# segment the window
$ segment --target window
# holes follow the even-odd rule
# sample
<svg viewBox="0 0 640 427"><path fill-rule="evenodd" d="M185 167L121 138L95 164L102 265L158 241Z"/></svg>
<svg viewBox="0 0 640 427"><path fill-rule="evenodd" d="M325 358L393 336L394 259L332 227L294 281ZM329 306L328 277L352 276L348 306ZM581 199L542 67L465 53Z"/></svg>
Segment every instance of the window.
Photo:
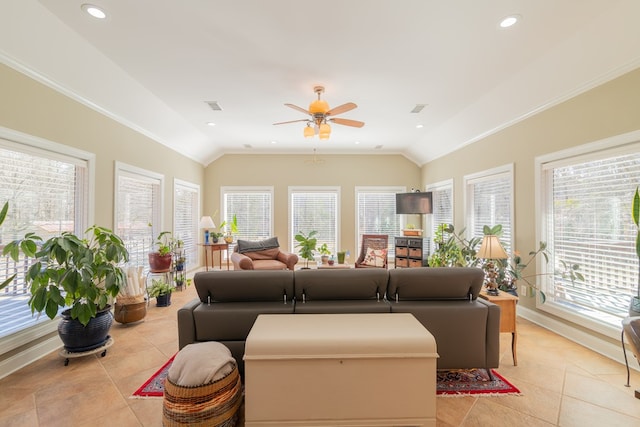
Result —
<svg viewBox="0 0 640 427"><path fill-rule="evenodd" d="M173 234L175 238L181 240L184 246L187 268L192 267L197 265L197 249L199 217L200 207L199 208L200 192L200 186L176 179L174 182L174 217Z"/></svg>
<svg viewBox="0 0 640 427"><path fill-rule="evenodd" d="M483 226L489 226L502 225L503 232L500 240L506 252L510 253L513 243L513 164L501 167L464 177L465 187L465 196L467 225L465 234L467 238L483 236Z"/></svg>
<svg viewBox="0 0 640 427"><path fill-rule="evenodd" d="M431 252L435 251L435 243L433 237L434 236L438 227L442 224L454 224L453 209L453 179L451 179L426 186L426 191L432 191L432 198L433 212L430 219L430 224L429 228L432 236L431 243Z"/></svg>
<svg viewBox="0 0 640 427"><path fill-rule="evenodd" d="M94 184L90 182L90 171L93 167L93 155L46 141L19 134L11 136L19 143L0 138L0 206L9 201L9 211L4 223L0 230L0 250L4 243L21 238L28 232L34 232L45 240L64 231L68 231L82 236L89 225L91 204L89 188ZM0 267L0 283L15 273L15 280L0 292L0 303L4 320L0 324L0 336L6 336L47 320L46 315L37 320L32 315L26 302L30 295L25 282L25 273L31 265L31 261L23 257L16 263L8 257L2 257Z"/></svg>
<svg viewBox="0 0 640 427"><path fill-rule="evenodd" d="M405 192L405 187L356 187L357 229L357 236L356 248L361 248L361 236L364 234L385 234L390 236L388 250L388 256L392 258L395 256L394 236L400 235L400 228L399 215L396 214L396 193Z"/></svg>
<svg viewBox="0 0 640 427"><path fill-rule="evenodd" d="M233 216L236 215L238 227L238 234L235 238L254 241L263 240L272 236L273 232L273 187L222 187L221 192L223 211L222 216L223 220L229 223L233 220Z"/></svg>
<svg viewBox="0 0 640 427"><path fill-rule="evenodd" d="M340 192L339 187L289 187L290 227L290 239L291 250L297 253L295 240L294 236L300 232L306 235L313 230L317 231L317 248L326 243L332 253L337 252L339 239L338 221L339 215L338 211Z"/></svg>
<svg viewBox="0 0 640 427"><path fill-rule="evenodd" d="M148 254L153 248L154 239L160 234L162 225L161 211L162 207L163 179L162 175L124 164L116 161L115 186L116 190L115 216L116 220L115 231L123 240L129 252L130 258L130 265L148 267Z"/></svg>
<svg viewBox="0 0 640 427"><path fill-rule="evenodd" d="M620 320L627 316L630 301L638 286L638 259L635 252L636 229L631 218L631 206L634 192L640 180L640 133L636 132L606 141L536 159L540 191L541 208L540 221L542 234L539 239L547 242L550 262L539 266L542 284L547 300L539 308L606 334L619 337ZM562 262L579 265L585 281L571 281L561 276Z"/></svg>

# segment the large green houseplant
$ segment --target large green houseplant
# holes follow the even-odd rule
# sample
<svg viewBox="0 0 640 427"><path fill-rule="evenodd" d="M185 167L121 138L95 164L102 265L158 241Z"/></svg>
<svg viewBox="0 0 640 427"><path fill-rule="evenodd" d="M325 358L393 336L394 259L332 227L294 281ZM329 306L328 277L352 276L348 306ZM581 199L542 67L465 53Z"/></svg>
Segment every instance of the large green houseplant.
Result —
<svg viewBox="0 0 640 427"><path fill-rule="evenodd" d="M128 252L122 240L110 230L95 225L86 230L86 238L81 238L70 232L64 232L43 242L41 238L33 233L27 233L23 239L10 242L3 251L3 255L8 255L17 262L21 250L27 257L36 258L24 277L30 287L31 298L27 301L32 312L45 313L51 320L56 317L60 308L67 308L62 312L63 320L79 321L80 328L74 327L71 333L67 334L58 329L66 349L72 351L76 348L88 349L94 344L77 344L75 338L84 329L92 329L87 327L94 318L103 316L106 310L108 315L104 322L110 327L112 318L108 310L111 302L125 286L126 276L121 266L128 260ZM74 342L69 344L65 341L65 334L70 335ZM100 340L105 341L106 334Z"/></svg>
<svg viewBox="0 0 640 427"><path fill-rule="evenodd" d="M313 261L316 249L317 242L317 238L315 237L318 232L314 230L306 235L301 231L294 237L297 243L295 247L299 249L299 254L301 258L305 259L305 268L308 268L309 261Z"/></svg>

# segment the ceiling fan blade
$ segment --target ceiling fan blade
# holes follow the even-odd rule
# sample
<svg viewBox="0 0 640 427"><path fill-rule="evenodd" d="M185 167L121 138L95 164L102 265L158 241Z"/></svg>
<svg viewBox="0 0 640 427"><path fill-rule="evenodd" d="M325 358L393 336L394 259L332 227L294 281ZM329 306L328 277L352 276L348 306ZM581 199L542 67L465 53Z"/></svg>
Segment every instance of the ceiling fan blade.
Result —
<svg viewBox="0 0 640 427"><path fill-rule="evenodd" d="M333 118L328 120L337 124L348 126L360 128L364 126L365 123L361 121L347 119L339 118Z"/></svg>
<svg viewBox="0 0 640 427"><path fill-rule="evenodd" d="M291 123L300 122L309 122L309 120L307 119L298 119L300 120L287 121L283 122L273 123L273 125L278 125Z"/></svg>
<svg viewBox="0 0 640 427"><path fill-rule="evenodd" d="M349 102L336 107L330 110L326 113L326 116L341 114L354 109L358 107L355 103Z"/></svg>
<svg viewBox="0 0 640 427"><path fill-rule="evenodd" d="M310 114L309 111L308 111L301 107L297 106L293 104L285 103L284 105L301 112L306 114Z"/></svg>

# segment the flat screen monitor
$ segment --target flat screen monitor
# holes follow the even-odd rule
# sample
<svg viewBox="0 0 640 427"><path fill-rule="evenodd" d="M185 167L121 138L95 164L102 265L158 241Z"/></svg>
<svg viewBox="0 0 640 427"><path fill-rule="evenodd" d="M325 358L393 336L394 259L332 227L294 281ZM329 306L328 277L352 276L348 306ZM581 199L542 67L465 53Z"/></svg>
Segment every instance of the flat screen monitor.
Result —
<svg viewBox="0 0 640 427"><path fill-rule="evenodd" d="M396 214L428 214L432 213L432 192L412 192L410 193L396 193Z"/></svg>

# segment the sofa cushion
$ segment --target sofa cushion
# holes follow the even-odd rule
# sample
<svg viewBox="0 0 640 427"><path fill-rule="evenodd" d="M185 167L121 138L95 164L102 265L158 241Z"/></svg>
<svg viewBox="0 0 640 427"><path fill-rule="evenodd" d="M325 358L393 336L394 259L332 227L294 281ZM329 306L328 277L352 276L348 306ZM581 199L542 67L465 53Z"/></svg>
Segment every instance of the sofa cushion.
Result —
<svg viewBox="0 0 640 427"><path fill-rule="evenodd" d="M268 301L281 302L286 299L290 302L294 295L293 282L293 271L286 270L265 272L256 270L241 270L239 271L220 271L198 272L194 275L194 284L200 300L205 304L217 302L247 302Z"/></svg>
<svg viewBox="0 0 640 427"><path fill-rule="evenodd" d="M388 274L386 269L341 269L337 270L325 269L296 270L294 277L294 285L297 302L319 300L383 300L387 286Z"/></svg>
<svg viewBox="0 0 640 427"><path fill-rule="evenodd" d="M425 267L398 269L389 270L389 283L387 291L387 298L392 301L397 299L404 300L473 300L477 298L483 284L484 276L483 270L479 268L451 267L441 267L437 268Z"/></svg>
<svg viewBox="0 0 640 427"><path fill-rule="evenodd" d="M279 248L275 248L265 249L262 250L247 252L242 253L255 261L258 260L275 260L280 252Z"/></svg>
<svg viewBox="0 0 640 427"><path fill-rule="evenodd" d="M276 236L262 241L251 241L238 239L237 244L238 252L242 253L249 252L261 251L267 249L278 248L279 244Z"/></svg>

